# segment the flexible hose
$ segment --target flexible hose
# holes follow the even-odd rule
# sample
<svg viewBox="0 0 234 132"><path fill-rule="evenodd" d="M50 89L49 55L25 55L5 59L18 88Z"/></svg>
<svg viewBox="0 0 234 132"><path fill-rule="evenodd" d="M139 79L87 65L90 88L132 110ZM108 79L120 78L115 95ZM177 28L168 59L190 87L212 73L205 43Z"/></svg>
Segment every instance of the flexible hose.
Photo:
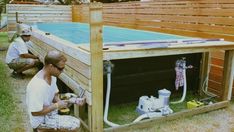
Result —
<svg viewBox="0 0 234 132"><path fill-rule="evenodd" d="M163 114L160 110L160 112L152 112L146 113L141 115L132 122L134 123L140 121L144 119L149 118L159 117L163 116ZM167 109L169 111L168 115L170 113L174 113L173 112L168 106Z"/></svg>
<svg viewBox="0 0 234 132"><path fill-rule="evenodd" d="M184 81L183 90L183 94L180 100L179 101L171 102L171 104L175 104L182 103L185 99L187 91L187 85L186 72L186 65L184 62L183 67L183 73Z"/></svg>
<svg viewBox="0 0 234 132"><path fill-rule="evenodd" d="M105 103L104 118L104 122L108 125L112 127L117 127L121 125L112 122L108 120L109 103L110 98L111 84L111 66L110 64L106 66L107 70L107 85L106 98ZM150 113L146 113L142 115L141 115L132 122L137 122L142 120L146 118L150 118L163 116L162 115L162 113L160 112L152 112ZM170 113L174 112L170 109L169 110L170 110Z"/></svg>
<svg viewBox="0 0 234 132"><path fill-rule="evenodd" d="M149 118L148 114L146 113L141 115L132 122L134 123L140 121L146 118Z"/></svg>
<svg viewBox="0 0 234 132"><path fill-rule="evenodd" d="M213 93L209 92L207 88L209 87L207 85L208 81L208 77L207 76L205 80L204 81L204 82L202 86L202 89L203 93L204 93L209 96L212 97L217 97L217 95Z"/></svg>
<svg viewBox="0 0 234 132"><path fill-rule="evenodd" d="M107 67L107 86L106 99L105 103L104 118L104 122L108 125L112 127L115 127L119 126L119 125L112 122L108 120L108 116L109 106L110 93L111 89L111 67L109 64Z"/></svg>

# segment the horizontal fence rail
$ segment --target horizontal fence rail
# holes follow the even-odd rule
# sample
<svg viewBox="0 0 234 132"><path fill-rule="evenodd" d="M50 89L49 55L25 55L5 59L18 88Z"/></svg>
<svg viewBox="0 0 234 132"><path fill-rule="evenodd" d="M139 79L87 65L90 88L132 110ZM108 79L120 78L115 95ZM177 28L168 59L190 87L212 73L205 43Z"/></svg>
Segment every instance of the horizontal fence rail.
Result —
<svg viewBox="0 0 234 132"><path fill-rule="evenodd" d="M10 37L15 33L16 29L16 11L18 15L18 21L25 23L29 23L30 24L38 22L68 22L72 21L72 17L71 6L55 5L37 5L19 4L8 4L7 6L8 24L8 29L9 37Z"/></svg>
<svg viewBox="0 0 234 132"><path fill-rule="evenodd" d="M103 4L103 19L105 25L110 25L129 28L147 30L188 36L206 38L223 38L229 41L234 41L234 1L230 0L164 0L158 0L150 2L133 2L113 3ZM223 66L222 67L224 56L221 51L217 53L211 53L211 59L210 72L211 76L208 81L210 90L219 96L222 90L220 89L221 85ZM88 5L82 4L84 5L72 6L73 16L73 21L85 22L89 22L89 10ZM218 56L216 54L222 54Z"/></svg>

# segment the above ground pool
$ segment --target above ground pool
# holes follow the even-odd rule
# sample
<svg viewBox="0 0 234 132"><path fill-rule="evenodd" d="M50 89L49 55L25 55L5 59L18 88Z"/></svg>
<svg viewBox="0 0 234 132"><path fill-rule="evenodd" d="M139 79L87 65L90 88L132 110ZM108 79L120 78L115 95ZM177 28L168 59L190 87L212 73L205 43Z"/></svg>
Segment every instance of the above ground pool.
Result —
<svg viewBox="0 0 234 132"><path fill-rule="evenodd" d="M107 43L119 42L144 41L149 41L168 40L186 39L190 37L185 37L181 36L155 32L138 30L108 26L104 26L103 31L103 39L104 44ZM41 30L45 32L48 32L54 35L74 43L76 44L80 44L89 43L90 38L89 37L90 30L88 24L80 23L72 23L66 22L68 23L39 23L33 27L36 27Z"/></svg>

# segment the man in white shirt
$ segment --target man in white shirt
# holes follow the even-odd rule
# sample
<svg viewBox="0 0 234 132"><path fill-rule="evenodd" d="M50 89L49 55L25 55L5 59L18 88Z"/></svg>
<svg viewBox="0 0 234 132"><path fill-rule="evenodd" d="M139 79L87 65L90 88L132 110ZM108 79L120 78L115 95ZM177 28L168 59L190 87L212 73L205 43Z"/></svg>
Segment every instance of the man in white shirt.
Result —
<svg viewBox="0 0 234 132"><path fill-rule="evenodd" d="M14 70L12 74L12 75L16 77L19 76L23 76L23 74L22 72L31 68L37 65L39 61L38 57L29 53L28 54L28 49L26 44L30 41L31 31L29 28L25 28L21 30L20 37L16 38L10 45L8 49L5 62L8 64L9 68Z"/></svg>
<svg viewBox="0 0 234 132"><path fill-rule="evenodd" d="M35 132L39 130L47 129L53 129L63 131L72 131L76 132L77 130L80 126L80 121L76 118L71 116L59 115L58 114L58 110L62 108L66 108L69 102L70 103L74 103L74 100L73 102L69 100L60 100L58 96L59 91L56 84L56 77L58 77L61 73L65 67L66 58L59 52L57 51L49 51L45 57L44 62L45 64L42 70L37 73L28 84L26 94L26 101L30 118L30 121L31 125ZM77 103L79 105L83 105L86 101L84 99Z"/></svg>

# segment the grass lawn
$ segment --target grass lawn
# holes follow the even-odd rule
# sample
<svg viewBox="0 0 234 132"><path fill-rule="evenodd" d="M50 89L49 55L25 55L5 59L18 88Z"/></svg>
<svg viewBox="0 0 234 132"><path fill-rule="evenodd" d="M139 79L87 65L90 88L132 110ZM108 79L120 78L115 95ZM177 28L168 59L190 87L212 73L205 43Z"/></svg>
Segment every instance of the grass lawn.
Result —
<svg viewBox="0 0 234 132"><path fill-rule="evenodd" d="M0 131L2 132L6 132L11 131L11 125L13 125L15 124L11 124L12 117L14 110L15 112L16 106L14 102L12 95L11 96L12 87L11 87L8 75L6 73L8 72L5 66L4 62L0 61L0 95Z"/></svg>
<svg viewBox="0 0 234 132"><path fill-rule="evenodd" d="M12 123L20 120L21 113L20 113L16 103L17 101L15 97L13 97L13 94L12 94L14 90L9 76L8 73L9 72L4 62L4 57L6 53L6 51L1 51L1 49L5 49L9 46L7 34L6 32L0 32L0 52L2 59L1 57L0 64L0 132L6 132L19 131L17 130L13 130L14 126L15 127L19 125Z"/></svg>
<svg viewBox="0 0 234 132"><path fill-rule="evenodd" d="M0 32L0 49L4 49L8 47L9 43L8 42L7 32Z"/></svg>

